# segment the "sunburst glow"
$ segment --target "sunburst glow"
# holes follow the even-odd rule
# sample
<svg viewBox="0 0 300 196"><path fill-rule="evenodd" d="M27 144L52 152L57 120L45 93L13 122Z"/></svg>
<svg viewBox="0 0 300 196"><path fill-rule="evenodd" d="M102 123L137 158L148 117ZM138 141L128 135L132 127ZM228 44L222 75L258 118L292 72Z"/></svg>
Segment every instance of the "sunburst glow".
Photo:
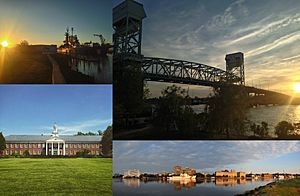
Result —
<svg viewBox="0 0 300 196"><path fill-rule="evenodd" d="M2 41L1 45L4 47L8 47L8 42L6 41Z"/></svg>
<svg viewBox="0 0 300 196"><path fill-rule="evenodd" d="M300 93L300 83L296 83L298 84L294 84L294 92L296 93Z"/></svg>

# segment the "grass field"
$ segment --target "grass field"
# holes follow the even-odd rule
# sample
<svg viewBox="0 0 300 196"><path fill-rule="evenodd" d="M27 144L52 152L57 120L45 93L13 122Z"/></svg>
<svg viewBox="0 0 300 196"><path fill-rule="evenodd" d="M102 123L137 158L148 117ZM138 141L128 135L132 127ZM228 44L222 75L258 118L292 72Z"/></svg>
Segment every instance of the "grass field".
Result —
<svg viewBox="0 0 300 196"><path fill-rule="evenodd" d="M105 158L71 158L65 159L61 158L51 159L10 158L8 159L0 159L0 195L112 195L112 159Z"/></svg>
<svg viewBox="0 0 300 196"><path fill-rule="evenodd" d="M268 183L270 184L258 188L254 190L248 191L244 194L242 195L247 195L252 196L257 195L276 196L296 196L300 195L300 179L290 179L288 180L284 180L271 183Z"/></svg>

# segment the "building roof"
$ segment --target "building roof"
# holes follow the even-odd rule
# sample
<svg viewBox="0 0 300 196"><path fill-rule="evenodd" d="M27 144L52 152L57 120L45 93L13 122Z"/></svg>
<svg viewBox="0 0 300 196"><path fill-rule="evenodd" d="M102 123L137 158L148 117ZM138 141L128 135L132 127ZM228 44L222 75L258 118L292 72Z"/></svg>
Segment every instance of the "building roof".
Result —
<svg viewBox="0 0 300 196"><path fill-rule="evenodd" d="M46 142L46 140L53 138L49 135L10 135L5 137L6 142L9 143L17 142L22 143L29 143ZM96 135L98 136L82 136L64 135L60 135L59 138L60 139L64 140L65 142L72 143L70 142L77 143L98 143L101 141L102 137L103 136Z"/></svg>

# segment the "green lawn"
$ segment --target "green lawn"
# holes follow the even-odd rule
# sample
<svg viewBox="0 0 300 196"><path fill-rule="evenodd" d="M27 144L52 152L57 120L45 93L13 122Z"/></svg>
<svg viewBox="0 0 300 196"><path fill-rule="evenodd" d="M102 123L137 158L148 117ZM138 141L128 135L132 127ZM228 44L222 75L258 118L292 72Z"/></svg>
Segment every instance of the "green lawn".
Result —
<svg viewBox="0 0 300 196"><path fill-rule="evenodd" d="M9 159L0 159L0 195L112 195L112 159L104 158L70 158L66 159L62 158L50 159L11 158Z"/></svg>
<svg viewBox="0 0 300 196"><path fill-rule="evenodd" d="M248 191L244 194L241 195L254 196L258 195L271 196L298 196L300 192L300 179L290 179L288 180L283 180L275 182L270 183L264 186L257 188L254 190Z"/></svg>

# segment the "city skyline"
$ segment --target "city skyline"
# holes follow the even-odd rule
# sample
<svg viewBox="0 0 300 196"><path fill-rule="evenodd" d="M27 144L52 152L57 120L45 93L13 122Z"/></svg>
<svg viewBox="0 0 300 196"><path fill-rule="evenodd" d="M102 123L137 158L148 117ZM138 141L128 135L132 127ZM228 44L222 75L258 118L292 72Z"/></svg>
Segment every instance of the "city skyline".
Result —
<svg viewBox="0 0 300 196"><path fill-rule="evenodd" d="M11 48L23 40L27 40L31 44L55 44L59 45L63 44L64 36L67 27L75 27L75 32L74 33L78 35L79 41L82 43L92 41L99 42L98 38L93 36L94 33L102 34L108 42L112 42L112 27L111 23L112 17L112 2L108 0L100 1L92 0L84 1L80 0L75 2L70 0L58 1L59 0L49 1L36 1L32 0L20 1L13 0L11 1L5 1L1 2L0 13L0 41L6 40Z"/></svg>
<svg viewBox="0 0 300 196"><path fill-rule="evenodd" d="M139 169L142 173L147 172L151 173L170 172L175 165L179 165L183 167L190 167L195 168L197 172L214 173L215 171L228 170L244 171L248 173L275 173L279 172L294 173L300 173L300 169L298 165L300 158L300 141L114 141L113 144L113 173L122 173L127 170L132 169Z"/></svg>
<svg viewBox="0 0 300 196"><path fill-rule="evenodd" d="M186 1L175 0L170 3L166 0L154 1L136 0L144 5L147 16L143 21L143 31L142 54L146 56L162 57L178 59L201 63L220 68L225 70L225 55L230 53L239 52L243 52L245 56L245 63L246 85L255 86L261 88L268 89L299 97L300 93L295 91L294 85L300 83L299 77L300 71L299 61L300 59L299 50L300 36L300 16L298 12L300 6L300 2L295 0L286 1L284 5L279 2L274 2L270 0L259 2L240 0L212 1L194 1L190 0ZM195 96L207 96L211 92L210 88L190 85L189 90L190 95ZM154 97L160 95L161 89L170 84L165 84L157 82L149 82L149 86ZM113 0L113 6L119 4L123 0ZM175 84L186 88L187 85Z"/></svg>
<svg viewBox="0 0 300 196"><path fill-rule="evenodd" d="M2 131L4 135L39 135L43 134L47 135L51 134L53 124L57 123L60 135L76 134L79 131L86 132L91 131L96 133L99 130L104 131L108 125L112 125L112 85L72 85L72 87L65 85L59 85L55 86L49 85L0 85L0 132Z"/></svg>

